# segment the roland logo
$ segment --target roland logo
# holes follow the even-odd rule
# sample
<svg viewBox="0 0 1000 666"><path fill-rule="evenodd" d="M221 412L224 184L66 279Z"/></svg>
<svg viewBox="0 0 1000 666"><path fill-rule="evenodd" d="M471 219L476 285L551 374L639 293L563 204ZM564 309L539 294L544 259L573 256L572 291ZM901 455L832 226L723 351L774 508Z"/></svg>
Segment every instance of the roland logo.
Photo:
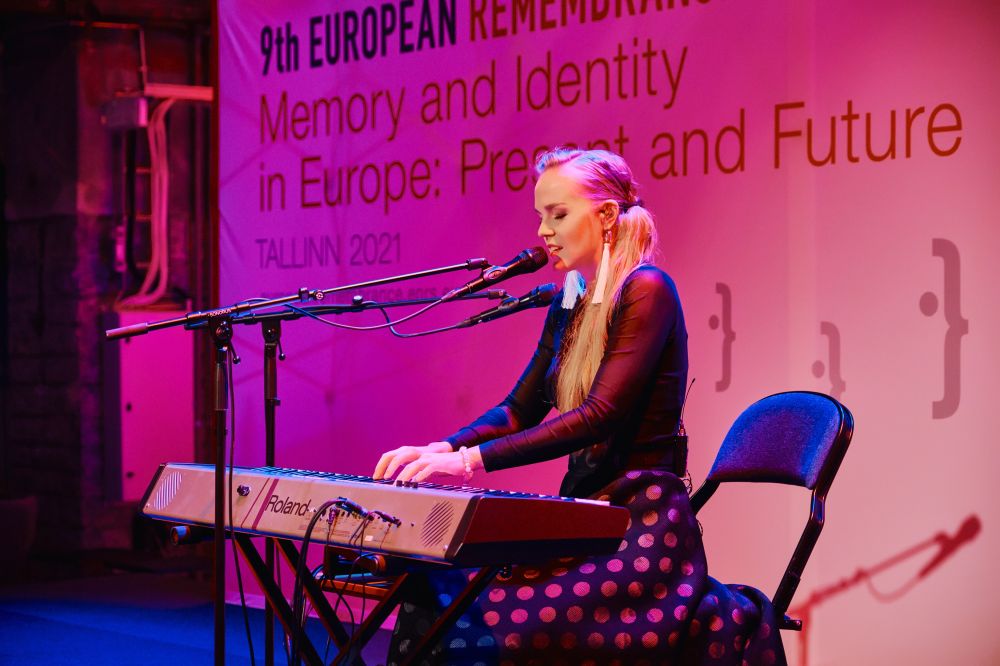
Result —
<svg viewBox="0 0 1000 666"><path fill-rule="evenodd" d="M280 498L279 496L272 494L268 501L268 508L272 513L304 516L310 510L311 504L311 499L305 503L293 501L291 497Z"/></svg>

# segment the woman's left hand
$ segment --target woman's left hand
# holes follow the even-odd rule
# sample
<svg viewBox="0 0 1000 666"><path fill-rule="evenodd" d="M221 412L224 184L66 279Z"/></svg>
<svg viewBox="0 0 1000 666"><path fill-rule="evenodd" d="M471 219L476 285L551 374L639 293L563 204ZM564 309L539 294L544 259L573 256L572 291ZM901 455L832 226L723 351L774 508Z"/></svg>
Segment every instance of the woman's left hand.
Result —
<svg viewBox="0 0 1000 666"><path fill-rule="evenodd" d="M461 452L429 452L423 453L416 459L403 466L395 480L404 482L408 481L421 482L431 477L440 475L464 478L466 474L465 463ZM466 454L469 458L471 467L473 471L482 467L481 458L477 449L467 449Z"/></svg>

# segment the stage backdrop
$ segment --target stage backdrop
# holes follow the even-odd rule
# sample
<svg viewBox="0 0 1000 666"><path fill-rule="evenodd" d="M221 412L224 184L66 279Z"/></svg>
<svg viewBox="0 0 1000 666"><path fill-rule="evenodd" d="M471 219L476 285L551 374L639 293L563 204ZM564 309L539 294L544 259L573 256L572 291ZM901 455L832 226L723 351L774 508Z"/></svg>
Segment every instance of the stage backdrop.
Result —
<svg viewBox="0 0 1000 666"><path fill-rule="evenodd" d="M1000 62L999 11L994 2L909 0L730 2L723 0L405 0L381 2L223 0L219 2L220 114L221 303L340 285L482 257L498 263L537 243L531 165L538 150L561 144L610 148L630 161L661 234L660 264L677 281L687 318L694 385L687 411L694 482L702 480L730 423L750 402L776 391L806 389L831 393L855 412L857 434L830 497L829 521L796 599L809 607L808 657L811 664L992 663L1000 662L1000 640L994 628L999 505L996 499L1000 316L997 306L1000 104L994 64ZM459 332L406 340L381 332L359 333L304 320L285 325L279 379L278 464L297 468L369 473L383 450L444 437L504 397L533 350L544 314L536 311ZM753 583L772 593L808 510L805 493L725 488L702 514L711 572L724 581ZM240 329L236 337L237 463L263 464L262 338L259 329ZM552 492L565 464L558 462L476 478L480 485ZM473 276L463 272L330 298L345 303L356 293L379 300L438 295ZM399 328L412 332L455 321L490 304L446 306ZM514 295L562 277L548 268L502 285ZM346 315L340 324L374 324L380 316ZM802 657L798 637L785 637L794 660ZM870 581L856 571L875 568Z"/></svg>

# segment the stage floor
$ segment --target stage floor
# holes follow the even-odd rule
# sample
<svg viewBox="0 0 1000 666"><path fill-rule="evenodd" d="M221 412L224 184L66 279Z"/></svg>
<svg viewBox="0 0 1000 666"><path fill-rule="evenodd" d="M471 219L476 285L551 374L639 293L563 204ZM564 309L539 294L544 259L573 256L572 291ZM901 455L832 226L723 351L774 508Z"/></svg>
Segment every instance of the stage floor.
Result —
<svg viewBox="0 0 1000 666"><path fill-rule="evenodd" d="M213 663L213 610L210 585L184 574L145 574L127 573L69 580L0 586L0 665L12 664L55 665L76 664L197 665ZM241 608L227 604L226 613L227 664L250 665L250 655ZM249 609L256 663L263 664L264 613L257 609ZM363 655L367 664L384 664L388 633L380 630ZM325 633L317 620L310 619L307 630L321 653L326 644ZM276 647L275 664L285 664L287 659L280 641Z"/></svg>

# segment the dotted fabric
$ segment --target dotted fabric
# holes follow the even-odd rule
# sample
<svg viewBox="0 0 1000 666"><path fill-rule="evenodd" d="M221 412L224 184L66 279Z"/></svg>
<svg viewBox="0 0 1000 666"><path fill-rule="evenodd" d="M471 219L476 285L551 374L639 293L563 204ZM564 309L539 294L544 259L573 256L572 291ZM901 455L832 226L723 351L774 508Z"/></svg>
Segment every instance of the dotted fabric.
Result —
<svg viewBox="0 0 1000 666"><path fill-rule="evenodd" d="M511 579L492 583L435 650L431 664L567 665L684 664L768 665L786 663L772 607L764 595L749 587L722 585L707 575L706 560L698 527L682 482L668 471L627 471L595 496L630 509L629 528L618 552L609 556L559 559L537 566L515 566ZM430 577L420 595L402 605L386 664L397 664L429 628L436 614L461 590L470 572L452 571Z"/></svg>

